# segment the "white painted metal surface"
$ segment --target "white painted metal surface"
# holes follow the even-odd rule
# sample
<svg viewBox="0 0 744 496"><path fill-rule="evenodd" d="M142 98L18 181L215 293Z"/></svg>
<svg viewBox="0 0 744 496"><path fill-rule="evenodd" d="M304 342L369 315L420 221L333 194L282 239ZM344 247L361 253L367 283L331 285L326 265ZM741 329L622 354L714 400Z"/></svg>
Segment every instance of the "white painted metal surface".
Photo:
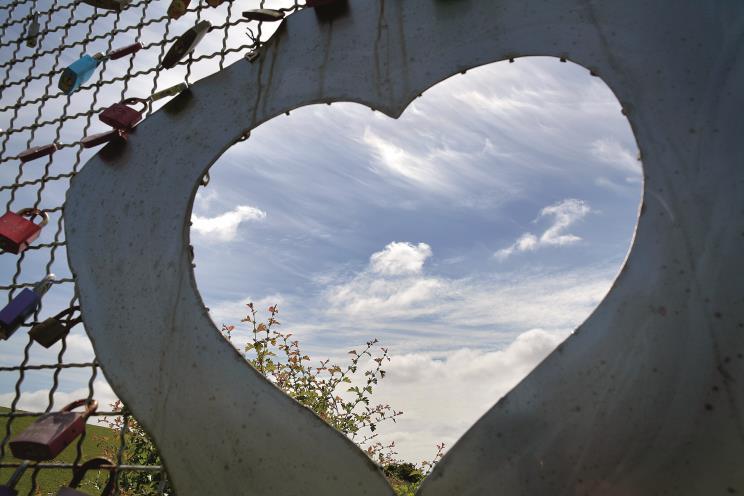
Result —
<svg viewBox="0 0 744 496"><path fill-rule="evenodd" d="M633 247L621 274L591 318L486 415L453 447L422 488L422 495L744 495L744 127L741 112L744 107L744 3L732 0L599 1L585 0L373 0L351 2L349 16L321 23L310 9L291 16L254 64L242 61L194 85L190 98L182 96L142 123L124 148L108 147L86 165L69 190L65 214L70 263L76 273L87 329L108 380L158 442L179 495L382 495L391 493L380 471L350 442L284 395L251 369L219 334L203 306L191 270L188 246L190 212L195 191L204 172L240 134L286 111L318 102L356 101L397 117L415 96L452 74L490 62L527 55L567 57L600 75L623 104L642 151L645 174L644 199Z"/></svg>

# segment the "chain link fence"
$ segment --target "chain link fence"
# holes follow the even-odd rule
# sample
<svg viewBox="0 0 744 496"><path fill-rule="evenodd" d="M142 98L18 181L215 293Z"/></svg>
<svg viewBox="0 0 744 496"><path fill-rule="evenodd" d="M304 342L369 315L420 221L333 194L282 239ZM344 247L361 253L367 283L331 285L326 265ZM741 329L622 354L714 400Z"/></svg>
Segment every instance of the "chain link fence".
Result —
<svg viewBox="0 0 744 496"><path fill-rule="evenodd" d="M70 181L96 150L84 146L83 137L112 130L97 118L107 107L131 97L147 99L144 117L164 104L168 98L153 101L149 96L180 83L190 84L244 57L267 40L279 24L247 19L242 14L246 9L271 8L289 14L303 7L297 0L256 1L244 0L186 0L186 12L177 18L168 15L169 0L118 0L124 5L116 11L90 5L113 5L116 0L17 0L0 4L0 201L5 202L5 213L28 208L44 212L49 220L37 239L22 253L3 252L0 256L0 285L9 303L25 288L32 288L49 273L56 276L33 315L0 346L0 484L4 484L22 462L11 455L8 442L26 425L44 413L58 411L75 394L100 401L100 408L88 421L88 432L101 419L119 418L120 432L111 438L116 456L113 473L135 472L159 477L159 494L165 494L166 478L161 465L124 465L127 440L127 409L117 410L100 398L102 388L108 388L86 335L79 325L46 350L26 332L39 322L77 304L73 275L67 265L64 230L64 199ZM17 488L22 495L57 494L59 480L70 480L73 470L90 457L90 434L83 433L67 450L71 459L31 463ZM63 70L85 55L104 54L137 44L142 48L131 54L115 58L103 57L90 78L70 94L58 88ZM160 65L169 49L184 32L206 19L212 26L199 44L173 68L165 69ZM37 159L29 160L28 149L48 145ZM118 482L113 493L121 494Z"/></svg>

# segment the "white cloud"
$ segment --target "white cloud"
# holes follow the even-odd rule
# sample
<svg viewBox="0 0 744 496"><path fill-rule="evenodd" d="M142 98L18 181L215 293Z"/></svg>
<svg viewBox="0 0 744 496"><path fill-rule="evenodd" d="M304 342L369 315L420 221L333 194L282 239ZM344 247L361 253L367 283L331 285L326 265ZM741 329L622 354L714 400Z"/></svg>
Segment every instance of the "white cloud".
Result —
<svg viewBox="0 0 744 496"><path fill-rule="evenodd" d="M33 391L23 391L16 408L20 410L34 412L43 412L48 405L49 399L49 389L40 389ZM118 399L108 383L102 379L98 379L94 381L94 398L98 403L98 411L110 411L111 404L118 400ZM79 399L87 398L89 393L88 386L68 391L57 391L54 396L54 410L57 410L70 403ZM9 406L15 398L15 392L0 394L0 405L4 405Z"/></svg>
<svg viewBox="0 0 744 496"><path fill-rule="evenodd" d="M603 162L624 172L632 174L636 180L640 177L641 167L641 163L634 154L614 139L604 138L593 141L590 146L590 152L594 157Z"/></svg>
<svg viewBox="0 0 744 496"><path fill-rule="evenodd" d="M369 332L374 329L385 329L405 323L407 337L419 331L427 334L427 345L435 346L440 337L451 346L451 329L461 327L500 329L512 333L516 329L539 327L549 329L570 328L578 324L596 305L609 287L616 268L609 265L598 267L579 267L561 271L550 271L544 268L489 275L481 274L468 277L450 278L427 274L423 262L431 256L431 248L426 245L425 256L415 271L392 275L374 271L372 264L349 278L328 285L323 294L327 304L329 317L343 322L345 327L356 326ZM525 238L521 243L559 243L563 234L552 232L546 242ZM547 215L563 216L574 210L575 206L548 210Z"/></svg>
<svg viewBox="0 0 744 496"><path fill-rule="evenodd" d="M325 295L331 306L330 313L352 315L360 315L372 312L379 312L382 308L387 315L403 313L420 316L421 312L417 309L426 308L425 302L444 296L441 291L446 290L447 283L436 278L421 276L425 261L432 256L432 248L426 243L413 244L408 242L391 242L382 250L371 255L368 267L348 282L329 287Z"/></svg>
<svg viewBox="0 0 744 496"><path fill-rule="evenodd" d="M327 298L330 303L330 313L336 315L343 315L356 318L375 315L381 318L415 318L436 313L437 308L430 303L440 298L445 298L448 287L446 282L437 278L412 276L403 278L389 279L368 273L362 273L347 283L332 287L327 293Z"/></svg>
<svg viewBox="0 0 744 496"><path fill-rule="evenodd" d="M420 243L416 245L406 242L391 242L382 251L374 253L370 258L370 267L373 272L388 275L416 274L421 272L425 261L432 255L431 247L425 243Z"/></svg>
<svg viewBox="0 0 744 496"><path fill-rule="evenodd" d="M441 162L455 162L459 160L457 152L441 148L432 148L426 155L417 155L396 145L390 141L383 138L367 127L364 132L362 142L370 147L377 164L382 167L382 171L410 182L440 192L447 192L453 189L452 184L447 178L446 172L439 166Z"/></svg>
<svg viewBox="0 0 744 496"><path fill-rule="evenodd" d="M484 413L523 378L565 338L567 331L549 332L539 329L534 329L518 335L507 347L499 351L486 351L463 348L439 354L414 353L394 356L386 366L387 377L374 389L374 403L382 402L404 412L397 423L382 424L379 431L385 441L395 441L401 458L413 461L429 460L435 451L434 442L445 442L448 448Z"/></svg>
<svg viewBox="0 0 744 496"><path fill-rule="evenodd" d="M572 199L565 199L555 204L542 208L538 218L553 217L553 222L542 234L539 238L531 233L524 233L511 246L498 250L495 254L496 258L503 260L517 252L533 251L542 246L561 246L574 244L580 241L581 237L571 234L565 233L566 229L583 218L592 211L588 204L582 200Z"/></svg>
<svg viewBox="0 0 744 496"><path fill-rule="evenodd" d="M214 217L204 217L194 214L191 219L192 225L192 231L204 236L209 236L212 240L224 242L231 241L237 236L237 231L238 227L242 222L252 220L262 220L267 216L266 212L251 206L239 205L235 209Z"/></svg>
<svg viewBox="0 0 744 496"><path fill-rule="evenodd" d="M585 201L574 199L567 199L544 208L540 213L540 217L550 216L554 217L554 223L544 232L540 238L540 243L550 245L561 245L572 244L582 239L577 236L569 234L563 234L567 228L591 212L589 205Z"/></svg>

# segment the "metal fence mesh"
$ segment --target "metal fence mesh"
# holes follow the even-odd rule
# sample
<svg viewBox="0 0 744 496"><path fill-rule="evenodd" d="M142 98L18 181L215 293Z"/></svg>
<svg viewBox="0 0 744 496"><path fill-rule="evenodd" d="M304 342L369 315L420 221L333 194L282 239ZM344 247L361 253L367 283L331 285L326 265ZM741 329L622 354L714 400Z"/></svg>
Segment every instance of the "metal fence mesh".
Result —
<svg viewBox="0 0 744 496"><path fill-rule="evenodd" d="M62 391L84 382L89 400L97 397L96 386L102 378L96 359L76 360L82 354L71 351L71 339L76 350L84 346L87 336L78 328L47 351L24 332L40 321L76 304L74 280L66 260L64 225L64 197L72 177L96 150L84 148L79 141L85 136L111 130L96 117L109 106L130 97L146 98L155 92L182 82L191 83L241 58L264 42L278 25L246 20L241 14L245 9L266 8L280 9L288 14L303 7L297 0L255 1L228 0L215 7L199 0L192 0L186 13L176 20L167 15L169 0L134 0L118 12L94 7L82 1L7 0L0 8L0 195L7 212L33 207L49 214L49 222L35 242L18 256L7 252L0 254L0 286L10 302L21 289L32 287L47 274L56 273L56 279L34 315L8 340L0 342L0 390L10 401L0 415L6 426L0 432L0 485L20 463L9 454L8 443L22 419L57 410L63 405L58 399ZM103 53L136 43L143 45L140 51L116 60L104 60L87 82L69 96L57 87L62 70L86 54ZM85 460L85 434L75 441L75 456L72 462L53 461L30 464L22 494L55 494L59 487L44 487L41 475L47 471L70 471ZM202 42L175 67L165 70L159 66L168 49L182 33L201 20L209 20L213 26ZM114 411L103 403L94 417L120 418L115 475L124 472L163 473L159 465L124 465L122 456L126 446L127 411ZM27 412L20 406L31 382L46 393L46 408ZM23 163L19 157L25 149L55 143L58 149L52 155ZM165 103L166 99L149 103L145 116ZM159 494L164 494L165 479L162 475ZM38 21L38 34L31 28Z"/></svg>

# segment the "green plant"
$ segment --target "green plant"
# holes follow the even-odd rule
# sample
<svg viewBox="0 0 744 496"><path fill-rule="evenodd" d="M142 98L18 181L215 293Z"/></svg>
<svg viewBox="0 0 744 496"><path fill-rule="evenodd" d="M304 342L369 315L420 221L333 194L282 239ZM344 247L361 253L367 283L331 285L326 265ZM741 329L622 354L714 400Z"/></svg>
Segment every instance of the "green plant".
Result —
<svg viewBox="0 0 744 496"><path fill-rule="evenodd" d="M247 303L248 314L240 321L248 327L249 340L242 350L247 361L270 381L291 397L311 409L323 420L349 437L383 468L396 493L401 496L413 495L422 480L442 455L444 444L437 445L438 452L433 461L415 465L397 460L394 443L385 444L378 440L377 428L381 423L394 422L403 413L386 404L374 404L371 400L375 387L386 375L384 365L390 361L388 349L378 346L378 339L369 340L360 350L349 350L349 361L343 365L324 360L313 366L311 357L302 351L299 341L292 338L292 333L276 330L281 325L278 320L279 308L275 305L268 307L269 318L260 323L254 303ZM146 433L133 418L127 417L127 444L122 454L123 462L129 464L161 464L154 444ZM164 484L165 494L170 495L174 493L158 473L125 472L120 475L122 496L147 496L159 494L159 487ZM232 342L234 333L238 332L236 325L223 325L222 332L226 339ZM124 421L121 417L109 422L110 427L120 430ZM123 408L118 402L112 406L117 412Z"/></svg>
<svg viewBox="0 0 744 496"><path fill-rule="evenodd" d="M390 361L388 349L383 347L375 348L378 343L376 339L366 342L362 350L349 350L350 360L343 366L326 359L315 366L311 365L311 358L302 351L298 341L291 339L293 334L277 331L279 308L275 305L268 307L269 317L265 323L257 321L257 311L253 304L248 303L249 314L240 321L251 326L251 339L244 348L246 359L261 373L288 395L308 407L329 424L345 434L367 452L369 456L380 463L384 463L390 455L394 446L376 442L378 424L393 421L403 413L386 404L371 404L371 398L374 386L385 376L384 364ZM224 325L222 331L230 341L236 328L231 325Z"/></svg>

